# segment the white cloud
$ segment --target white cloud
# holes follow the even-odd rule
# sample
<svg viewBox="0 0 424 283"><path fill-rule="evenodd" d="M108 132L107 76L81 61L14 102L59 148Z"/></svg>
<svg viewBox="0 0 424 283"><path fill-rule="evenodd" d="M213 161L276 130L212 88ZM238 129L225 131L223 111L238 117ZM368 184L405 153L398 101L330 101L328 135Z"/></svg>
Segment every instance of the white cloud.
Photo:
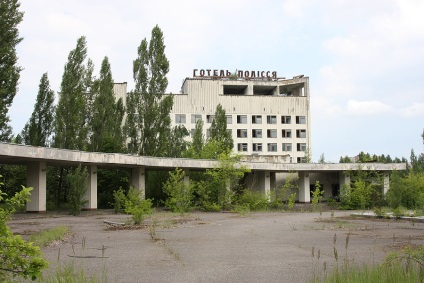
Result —
<svg viewBox="0 0 424 283"><path fill-rule="evenodd" d="M400 112L402 116L409 118L413 117L424 116L424 103L413 103L413 105L411 106L405 107L400 109Z"/></svg>
<svg viewBox="0 0 424 283"><path fill-rule="evenodd" d="M386 113L392 111L392 107L379 101L363 101L349 100L347 104L347 110L349 114L354 115L376 115Z"/></svg>

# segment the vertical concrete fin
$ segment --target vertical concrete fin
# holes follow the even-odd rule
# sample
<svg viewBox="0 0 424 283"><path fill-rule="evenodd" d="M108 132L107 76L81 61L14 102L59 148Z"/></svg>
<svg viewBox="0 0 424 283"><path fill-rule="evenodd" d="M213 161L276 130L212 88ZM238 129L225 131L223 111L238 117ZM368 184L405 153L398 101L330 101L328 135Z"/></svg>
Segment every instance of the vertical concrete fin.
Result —
<svg viewBox="0 0 424 283"><path fill-rule="evenodd" d="M142 197L145 198L145 168L143 167L136 167L131 169L131 180L130 185L134 188L138 190L142 193Z"/></svg>
<svg viewBox="0 0 424 283"><path fill-rule="evenodd" d="M29 212L46 212L46 162L32 162L27 165L27 186L34 188L31 192L30 201L26 205L26 210Z"/></svg>
<svg viewBox="0 0 424 283"><path fill-rule="evenodd" d="M309 172L304 172L302 171L298 173L299 177L299 202L306 203L310 203L310 181Z"/></svg>
<svg viewBox="0 0 424 283"><path fill-rule="evenodd" d="M97 209L97 165L89 165L87 166L88 176L88 186L84 198L87 202L83 208L89 210L93 210Z"/></svg>

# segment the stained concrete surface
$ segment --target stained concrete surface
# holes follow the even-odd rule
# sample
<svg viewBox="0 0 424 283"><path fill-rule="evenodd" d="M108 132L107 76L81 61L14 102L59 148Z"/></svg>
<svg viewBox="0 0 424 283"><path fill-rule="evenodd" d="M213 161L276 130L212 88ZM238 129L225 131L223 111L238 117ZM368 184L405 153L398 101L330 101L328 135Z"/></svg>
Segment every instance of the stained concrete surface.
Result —
<svg viewBox="0 0 424 283"><path fill-rule="evenodd" d="M107 282L307 282L314 276L319 276L325 271L329 272L335 265L337 256L339 266L346 259L351 263L379 263L387 252L400 249L406 245L423 244L424 224L405 221L354 218L349 216L351 212L341 211L317 213L301 212L275 212L253 213L244 216L234 213L214 213L194 212L182 216L163 212L149 216L141 227L133 227L107 224L103 221L128 222L130 216L113 214L109 211L84 212L79 218L59 213L33 214L17 214L9 224L14 232L26 238L34 232L60 225L70 226L71 234L63 241L54 243L42 249L53 270L58 265L73 262L75 268L84 268L87 274L94 275L98 278L107 277Z"/></svg>

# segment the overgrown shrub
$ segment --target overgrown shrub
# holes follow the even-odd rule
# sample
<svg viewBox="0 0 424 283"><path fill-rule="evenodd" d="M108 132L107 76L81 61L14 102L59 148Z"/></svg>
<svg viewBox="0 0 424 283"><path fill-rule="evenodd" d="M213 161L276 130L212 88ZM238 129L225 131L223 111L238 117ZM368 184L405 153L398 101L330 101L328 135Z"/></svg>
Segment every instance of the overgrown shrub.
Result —
<svg viewBox="0 0 424 283"><path fill-rule="evenodd" d="M287 210L293 210L295 201L297 193L292 191L298 190L298 185L296 181L299 177L288 176L284 181L284 182L281 186L277 186L271 191L270 200L270 207L274 209L280 209L284 207L284 202L287 206Z"/></svg>
<svg viewBox="0 0 424 283"><path fill-rule="evenodd" d="M116 213L120 213L123 209L124 211L125 206L126 196L121 186L117 191L113 191L113 195L114 201L113 205L114 207L114 212Z"/></svg>
<svg viewBox="0 0 424 283"><path fill-rule="evenodd" d="M164 204L173 211L181 214L187 212L191 210L193 206L193 197L194 184L186 185L184 181L185 174L184 170L176 168L174 172L170 172L168 180L163 184L163 188L165 192L168 196Z"/></svg>
<svg viewBox="0 0 424 283"><path fill-rule="evenodd" d="M84 206L89 200L84 199L88 186L88 175L87 168L80 165L78 167L71 169L67 176L67 180L69 185L69 190L67 206L70 214L75 215L79 215Z"/></svg>
<svg viewBox="0 0 424 283"><path fill-rule="evenodd" d="M131 186L127 194L125 202L125 212L131 214L134 222L134 224L139 225L144 219L145 215L153 213L152 212L152 200L150 199L144 199L144 197L140 191L132 187Z"/></svg>
<svg viewBox="0 0 424 283"><path fill-rule="evenodd" d="M237 205L242 206L248 206L250 211L259 211L268 209L270 204L269 201L269 196L263 193L259 192L255 192L245 189L242 193L237 199Z"/></svg>
<svg viewBox="0 0 424 283"><path fill-rule="evenodd" d="M312 198L311 202L312 206L312 211L317 211L318 209L318 205L320 201L322 198L322 191L320 190L321 186L319 183L319 181L316 181L315 185L315 189L312 193Z"/></svg>
<svg viewBox="0 0 424 283"><path fill-rule="evenodd" d="M416 209L414 210L424 209L424 172L419 172L417 173L411 172L403 178L399 172L393 172L391 177L390 188L386 195L386 197L388 204L391 208L396 208L402 206L408 209Z"/></svg>
<svg viewBox="0 0 424 283"><path fill-rule="evenodd" d="M39 247L30 242L27 242L22 239L20 235L14 235L7 223L11 218L16 209L24 205L26 201L29 201L30 192L33 188L28 188L22 187L22 190L10 198L6 198L6 194L0 190L0 202L5 203L0 208L0 257L1 261L0 270L0 282L9 282L8 278L11 276L20 276L24 278L29 278L33 280L41 276L41 271L48 266Z"/></svg>

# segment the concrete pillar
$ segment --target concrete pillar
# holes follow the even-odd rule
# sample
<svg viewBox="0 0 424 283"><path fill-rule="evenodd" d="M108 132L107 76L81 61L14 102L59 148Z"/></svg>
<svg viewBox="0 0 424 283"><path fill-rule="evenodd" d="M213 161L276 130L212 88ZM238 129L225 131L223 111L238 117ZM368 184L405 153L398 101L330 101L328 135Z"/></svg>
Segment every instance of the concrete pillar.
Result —
<svg viewBox="0 0 424 283"><path fill-rule="evenodd" d="M263 187L263 193L269 197L270 197L271 181L271 175L270 171L265 171L265 175Z"/></svg>
<svg viewBox="0 0 424 283"><path fill-rule="evenodd" d="M46 212L46 162L35 162L27 165L27 187L32 187L33 189L31 192L30 201L26 205L26 210L29 212Z"/></svg>
<svg viewBox="0 0 424 283"><path fill-rule="evenodd" d="M384 179L383 183L384 181L383 188L383 195L386 195L387 191L388 192L390 185L390 174L388 173L384 173Z"/></svg>
<svg viewBox="0 0 424 283"><path fill-rule="evenodd" d="M87 166L88 176L88 185L87 190L85 194L84 199L88 201L85 205L84 208L86 210L93 210L97 209L97 165L89 165Z"/></svg>
<svg viewBox="0 0 424 283"><path fill-rule="evenodd" d="M143 167L135 167L137 168L132 168L131 175L131 180L130 185L134 188L140 191L141 191L143 199L144 197L145 199L145 168Z"/></svg>
<svg viewBox="0 0 424 283"><path fill-rule="evenodd" d="M190 170L188 169L184 169L184 174L185 172L184 179L184 185L187 187L189 187L190 183Z"/></svg>
<svg viewBox="0 0 424 283"><path fill-rule="evenodd" d="M339 180L340 190L342 190L342 187L345 185L350 186L351 179L349 174L348 176L348 174L343 172L339 172Z"/></svg>
<svg viewBox="0 0 424 283"><path fill-rule="evenodd" d="M310 202L310 185L309 172L300 172L298 173L299 177L299 182L298 180L299 188L299 202L308 203Z"/></svg>

